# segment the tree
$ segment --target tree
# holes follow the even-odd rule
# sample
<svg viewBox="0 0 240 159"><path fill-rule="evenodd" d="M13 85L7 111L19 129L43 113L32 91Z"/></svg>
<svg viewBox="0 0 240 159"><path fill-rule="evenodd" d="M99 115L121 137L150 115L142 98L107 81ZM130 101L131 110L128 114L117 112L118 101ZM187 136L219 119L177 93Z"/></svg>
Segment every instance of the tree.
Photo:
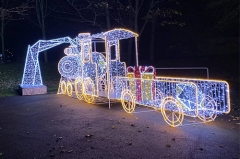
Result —
<svg viewBox="0 0 240 159"><path fill-rule="evenodd" d="M173 19L174 15L178 15L181 16L182 14L181 12L176 9L173 8L174 5L178 5L180 3L174 0L170 0L167 2L166 0L164 4L163 3L159 4L161 3L156 4L152 10L149 10L148 14L144 17L147 21L151 23L150 43L150 50L149 48L150 56L150 61L153 62L154 62L154 57L155 39L155 32L157 23L161 22L161 26L170 25L175 25L182 26L186 25L185 22L181 22L174 19L173 21Z"/></svg>
<svg viewBox="0 0 240 159"><path fill-rule="evenodd" d="M30 4L29 6L29 1L28 1L24 3L20 3L16 0L2 0L0 1L1 5L0 9L1 27L0 33L1 39L1 47L2 59L1 63L6 62L5 47L5 43L4 39L5 33L5 28L10 21L17 20L23 20L24 18L24 17L31 8Z"/></svg>
<svg viewBox="0 0 240 159"><path fill-rule="evenodd" d="M103 6L108 4L104 2L106 1L96 0L80 0L82 1L74 0L59 0L57 3L57 8L54 8L53 11L55 11L57 13L59 18L62 19L71 21L79 23L83 23L86 25L88 25L96 27L101 29L105 29L106 27L106 22L102 20L102 19L107 11L106 7ZM108 25L110 22L111 21L108 21Z"/></svg>
<svg viewBox="0 0 240 159"><path fill-rule="evenodd" d="M221 32L230 32L234 30L235 31L239 29L239 1L237 0L230 0L232 1L226 0L209 0L207 1L206 2L206 9L208 12L208 13L212 19L212 20L215 24L213 25L215 25L214 29Z"/></svg>
<svg viewBox="0 0 240 159"><path fill-rule="evenodd" d="M170 1L177 3L179 3L174 0L84 0L80 2L76 0L66 0L67 4L71 6L70 8L65 5L61 4L59 12L63 13L62 16L66 19L92 25L93 26L98 27L102 30L109 29L113 27L124 27L134 31L139 34L138 43L139 45L141 35L145 29L147 24L151 22L153 25L154 30L155 25L158 21L160 16L162 20L168 18L174 14L181 14L174 9L170 9L170 6L164 5L168 7L163 9L162 5L167 3L162 3ZM128 44L127 64L132 64L132 41L130 40ZM163 21L161 25L172 24L176 24L183 25L176 21ZM152 39L154 39L154 33L156 32L152 29ZM153 53L153 49L151 47L152 51ZM150 57L153 59L153 56Z"/></svg>
<svg viewBox="0 0 240 159"><path fill-rule="evenodd" d="M33 4L35 11L31 12L32 13L28 16L28 20L29 20L33 23L40 28L42 35L42 39L45 40L46 40L46 31L47 21L47 17L50 15L52 7L50 10L49 4L47 0L33 0ZM47 63L48 61L47 51L44 51L44 62Z"/></svg>

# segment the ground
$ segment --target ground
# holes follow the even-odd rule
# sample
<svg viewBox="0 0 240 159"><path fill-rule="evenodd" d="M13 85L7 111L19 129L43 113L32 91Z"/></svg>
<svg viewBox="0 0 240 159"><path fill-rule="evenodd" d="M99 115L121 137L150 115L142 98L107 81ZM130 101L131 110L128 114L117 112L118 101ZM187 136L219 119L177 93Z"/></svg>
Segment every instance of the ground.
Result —
<svg viewBox="0 0 240 159"><path fill-rule="evenodd" d="M228 158L237 159L240 155L240 114L238 107L233 107L230 114L223 115L219 115L214 122L206 123L197 122L194 118L185 118L183 126L175 128L170 127L163 120L161 112L141 106L136 106L136 111L132 114L128 114L122 110L121 103L115 103L111 105L111 109L108 109L108 104L94 105L88 104L77 99L62 95L50 94L45 95L27 96L16 96L0 98L0 159L19 158L34 158L38 159L55 158L137 158L209 158L213 159ZM235 106L239 103L234 103Z"/></svg>

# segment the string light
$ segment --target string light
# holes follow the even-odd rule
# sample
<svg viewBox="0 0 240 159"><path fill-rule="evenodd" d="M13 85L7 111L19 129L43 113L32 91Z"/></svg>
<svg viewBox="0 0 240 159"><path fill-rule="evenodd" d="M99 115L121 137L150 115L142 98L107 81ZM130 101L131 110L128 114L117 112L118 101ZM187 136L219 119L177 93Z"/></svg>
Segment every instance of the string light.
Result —
<svg viewBox="0 0 240 159"><path fill-rule="evenodd" d="M185 116L196 117L205 122L212 121L216 118L217 114L230 112L230 103L229 86L227 81L186 78L164 77L157 77L155 68L151 66L138 66L138 61L136 66L126 68L126 63L120 61L120 47L119 40L131 38L135 37L135 45L137 41L138 34L126 29L114 29L109 31L91 35L90 33L80 33L74 40L68 37L46 41L41 40L28 48L22 84L31 86L42 85L42 79L38 59L38 53L62 43L70 43L70 46L64 50L65 56L58 62L58 69L61 76L59 85L58 94L67 94L70 96L75 96L80 100L84 100L89 103L94 103L96 97L102 96L111 99L117 99L121 101L124 110L128 113L132 113L135 109L136 104L152 107L161 110L164 120L171 126L175 127L181 125ZM97 52L96 47L96 42L105 42L105 52ZM136 48L136 58L138 54Z"/></svg>

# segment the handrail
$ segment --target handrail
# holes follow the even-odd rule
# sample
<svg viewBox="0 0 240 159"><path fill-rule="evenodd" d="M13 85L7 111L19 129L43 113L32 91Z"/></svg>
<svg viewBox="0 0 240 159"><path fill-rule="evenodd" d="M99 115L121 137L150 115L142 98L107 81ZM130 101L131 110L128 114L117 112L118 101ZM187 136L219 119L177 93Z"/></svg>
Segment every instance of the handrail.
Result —
<svg viewBox="0 0 240 159"><path fill-rule="evenodd" d="M163 69L168 70L172 70L177 69L175 70L180 69L205 69L207 74L207 79L209 79L209 69L206 67L176 67L178 68L174 67L172 68L155 68L156 70L159 69L165 70Z"/></svg>

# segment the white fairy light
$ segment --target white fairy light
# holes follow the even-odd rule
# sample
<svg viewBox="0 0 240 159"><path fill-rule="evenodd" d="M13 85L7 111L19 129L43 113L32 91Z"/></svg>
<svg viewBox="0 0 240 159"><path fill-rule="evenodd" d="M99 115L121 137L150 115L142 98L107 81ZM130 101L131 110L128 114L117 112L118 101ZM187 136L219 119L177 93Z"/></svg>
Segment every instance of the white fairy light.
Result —
<svg viewBox="0 0 240 159"><path fill-rule="evenodd" d="M109 31L91 35L90 33L80 33L74 40L68 37L46 41L39 41L32 46L29 46L26 60L22 85L42 85L42 79L38 59L38 53L62 43L70 43L70 46L64 50L65 56L59 61L58 68L61 78L60 80L58 94L67 94L70 96L74 96L89 103L94 103L96 97L102 96L111 99L117 99L121 101L124 110L128 113L133 113L136 104L152 107L161 110L164 120L170 125L174 127L181 125L185 116L197 117L205 122L212 121L216 118L217 114L230 112L230 105L229 86L226 81L216 80L197 79L169 77L156 77L156 71L154 67L150 66L138 66L138 62L137 58L138 54L136 46L136 60L137 66L126 68L126 63L120 61L120 40L131 38L135 38L135 44L137 44L137 34L129 30L123 29L114 29ZM105 52L98 52L96 48L96 43L100 41L105 43Z"/></svg>

